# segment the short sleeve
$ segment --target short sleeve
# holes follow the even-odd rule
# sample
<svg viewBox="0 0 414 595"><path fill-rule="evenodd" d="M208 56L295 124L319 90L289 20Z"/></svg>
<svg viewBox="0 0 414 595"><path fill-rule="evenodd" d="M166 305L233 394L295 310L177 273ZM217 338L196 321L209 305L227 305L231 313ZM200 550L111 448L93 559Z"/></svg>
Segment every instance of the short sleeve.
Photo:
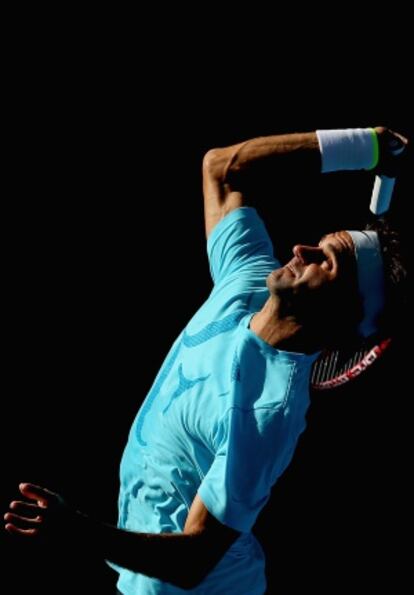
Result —
<svg viewBox="0 0 414 595"><path fill-rule="evenodd" d="M234 377L228 397L229 406L213 426L208 445L215 455L197 491L210 513L222 523L242 532L249 532L269 497L273 486L292 460L299 437L306 427L306 415L310 401L309 396L309 381L312 364L318 354L309 355L276 350L250 330L242 329L235 357L238 370Z"/></svg>
<svg viewBox="0 0 414 595"><path fill-rule="evenodd" d="M222 523L242 532L251 531L259 513L269 498L271 489L277 478L278 454L284 450L283 445L278 445L278 425L283 424L283 411L263 408L246 411L236 408L229 410L221 426L218 438L220 443L213 463L199 488L199 494L208 510Z"/></svg>
<svg viewBox="0 0 414 595"><path fill-rule="evenodd" d="M260 270L267 271L271 268L276 268L280 265L273 255L273 245L263 222L253 207L242 207L232 211L221 220L214 228L207 241L207 249L212 279L216 285L229 276L245 271L260 272Z"/></svg>

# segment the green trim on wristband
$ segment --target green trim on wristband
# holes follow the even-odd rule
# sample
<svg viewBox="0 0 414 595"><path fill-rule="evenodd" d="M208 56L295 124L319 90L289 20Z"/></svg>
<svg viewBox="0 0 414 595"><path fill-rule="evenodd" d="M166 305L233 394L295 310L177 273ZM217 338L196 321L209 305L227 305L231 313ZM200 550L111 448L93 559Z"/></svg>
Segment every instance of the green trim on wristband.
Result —
<svg viewBox="0 0 414 595"><path fill-rule="evenodd" d="M373 154L372 161L371 165L367 168L367 170L371 170L375 168L377 166L379 159L379 146L378 137L376 132L373 128L368 129L371 131L373 142Z"/></svg>

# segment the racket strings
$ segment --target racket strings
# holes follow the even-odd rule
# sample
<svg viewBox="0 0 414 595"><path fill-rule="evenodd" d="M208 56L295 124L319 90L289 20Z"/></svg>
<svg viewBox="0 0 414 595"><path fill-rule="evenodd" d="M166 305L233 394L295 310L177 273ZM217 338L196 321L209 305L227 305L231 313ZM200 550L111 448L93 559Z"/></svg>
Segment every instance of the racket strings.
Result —
<svg viewBox="0 0 414 595"><path fill-rule="evenodd" d="M330 380L348 372L364 359L369 352L369 348L366 346L361 346L359 349L351 353L348 351L342 352L338 350L330 352L317 361L313 369L311 380L312 384L318 385L317 384Z"/></svg>
<svg viewBox="0 0 414 595"><path fill-rule="evenodd" d="M311 383L314 389L330 389L343 384L357 377L381 357L393 340L389 337L381 340L375 339L360 345L352 350L342 351L333 351L321 355L314 365L311 376Z"/></svg>

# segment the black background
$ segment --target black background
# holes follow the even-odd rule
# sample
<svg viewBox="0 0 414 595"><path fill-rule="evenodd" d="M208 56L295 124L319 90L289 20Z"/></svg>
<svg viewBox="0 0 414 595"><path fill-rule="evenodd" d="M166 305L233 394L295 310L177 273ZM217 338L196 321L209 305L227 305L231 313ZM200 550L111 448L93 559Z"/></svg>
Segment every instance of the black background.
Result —
<svg viewBox="0 0 414 595"><path fill-rule="evenodd" d="M204 151L256 135L323 128L386 125L413 136L410 98L404 88L383 90L378 74L362 84L351 76L352 64L344 62L334 72L321 70L317 60L287 66L281 59L267 68L218 68L214 61L181 68L181 56L164 55L162 70L140 58L133 63L92 51L74 61L70 50L54 63L47 49L48 61L27 51L11 72L6 116L9 129L5 162L3 315L5 328L2 424L3 510L16 495L18 482L30 481L60 492L81 509L115 522L119 461L132 420L172 342L211 289L205 249L200 167ZM408 512L407 481L409 424L407 356L400 339L376 368L349 387L314 396L307 426L292 463L275 488L273 498L259 519L257 530L267 552L270 593L295 593L304 588L335 593L341 588L388 586L400 593L406 562L401 536ZM283 260L294 242L312 242L327 231L361 225L365 218L373 179L369 174L356 173L319 178L287 170L279 173L278 193L265 194L260 207ZM18 595L30 589L43 593L112 593L115 575L98 560L79 560L74 553L21 544L3 533L6 592ZM409 228L408 203L413 192L407 178L400 186L393 209L406 235Z"/></svg>

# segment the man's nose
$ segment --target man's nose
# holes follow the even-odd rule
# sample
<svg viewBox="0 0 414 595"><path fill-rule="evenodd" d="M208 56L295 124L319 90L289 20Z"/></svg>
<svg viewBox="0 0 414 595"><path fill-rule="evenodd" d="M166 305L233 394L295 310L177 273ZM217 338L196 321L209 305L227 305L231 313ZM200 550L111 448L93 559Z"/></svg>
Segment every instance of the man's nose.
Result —
<svg viewBox="0 0 414 595"><path fill-rule="evenodd" d="M301 245L295 245L293 248L293 254L302 264L306 264L312 262L320 262L324 259L324 254L322 248L313 246Z"/></svg>

